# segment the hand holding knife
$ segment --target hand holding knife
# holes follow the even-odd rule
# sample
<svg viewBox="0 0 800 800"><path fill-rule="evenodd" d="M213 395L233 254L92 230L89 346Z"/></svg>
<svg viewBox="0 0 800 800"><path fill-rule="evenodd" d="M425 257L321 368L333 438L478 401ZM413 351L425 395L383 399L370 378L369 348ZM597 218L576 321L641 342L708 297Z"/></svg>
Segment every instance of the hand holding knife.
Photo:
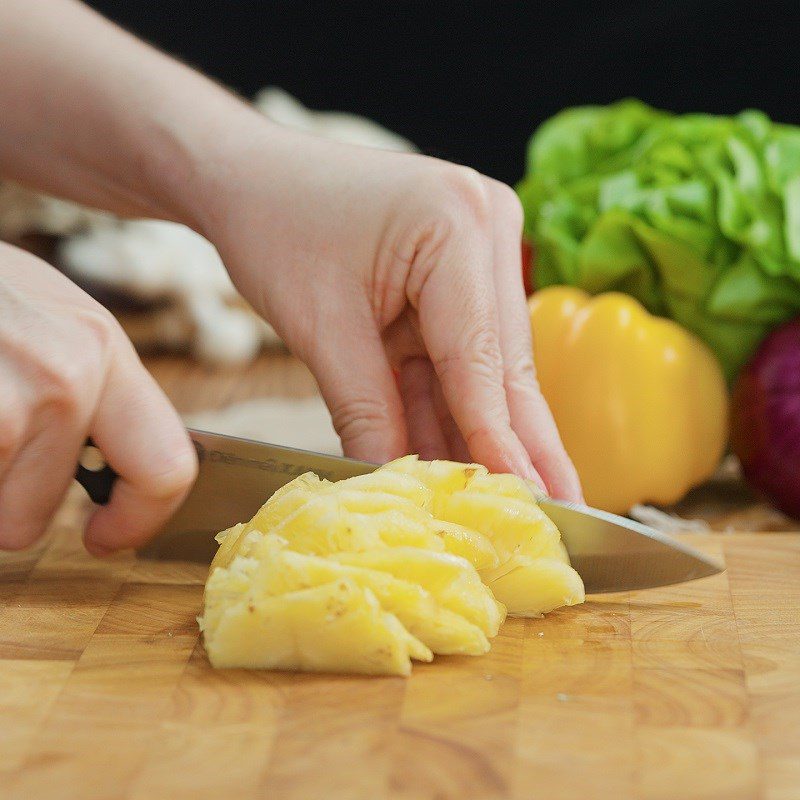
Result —
<svg viewBox="0 0 800 800"><path fill-rule="evenodd" d="M302 473L310 471L330 480L338 480L374 471L376 464L191 429L189 433L199 455L199 476L183 504L165 527L141 552L145 556L210 562L216 549L215 534L253 515L272 493ZM705 555L665 534L626 518L581 505L553 499L536 490L537 502L559 529L573 566L582 577L588 594L643 589L682 582L716 574L724 569ZM116 478L114 471L108 465L94 471L80 465L76 477L96 503L107 503Z"/></svg>

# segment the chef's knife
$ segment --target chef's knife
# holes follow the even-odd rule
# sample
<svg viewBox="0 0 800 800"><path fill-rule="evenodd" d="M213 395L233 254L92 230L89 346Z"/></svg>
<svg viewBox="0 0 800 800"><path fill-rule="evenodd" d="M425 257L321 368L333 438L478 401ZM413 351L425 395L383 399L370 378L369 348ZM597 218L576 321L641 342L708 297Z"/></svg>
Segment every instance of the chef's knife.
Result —
<svg viewBox="0 0 800 800"><path fill-rule="evenodd" d="M166 526L140 553L148 557L209 562L216 550L215 534L239 522L250 519L272 493L300 474L311 471L323 478L338 480L374 471L376 464L196 430L188 430L199 457L199 475L186 500ZM701 553L660 532L625 518L580 505L552 499L537 492L537 501L559 529L573 565L583 578L587 592L596 593L641 589L677 583L716 574L723 568ZM116 475L107 464L94 470L80 465L76 477L95 503L108 502Z"/></svg>

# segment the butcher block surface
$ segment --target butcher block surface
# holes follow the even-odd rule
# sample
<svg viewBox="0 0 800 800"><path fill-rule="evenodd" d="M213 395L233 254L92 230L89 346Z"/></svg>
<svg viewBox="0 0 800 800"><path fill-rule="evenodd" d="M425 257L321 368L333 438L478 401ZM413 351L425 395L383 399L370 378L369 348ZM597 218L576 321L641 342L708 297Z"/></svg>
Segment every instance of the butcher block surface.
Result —
<svg viewBox="0 0 800 800"><path fill-rule="evenodd" d="M200 610L205 569L198 565L138 561L127 554L98 562L82 552L78 530L85 506L77 488L46 542L32 553L0 555L0 798L320 798L525 798L691 799L800 798L800 534L691 534L682 538L727 562L725 574L671 588L590 598L586 604L533 620L509 619L486 657L445 657L415 668L411 679L211 670L194 620Z"/></svg>
<svg viewBox="0 0 800 800"><path fill-rule="evenodd" d="M79 533L87 504L76 486L46 540L30 553L0 554L0 800L171 799L428 800L511 798L522 800L793 800L800 799L800 532L684 534L684 540L727 561L727 573L668 589L590 598L586 605L558 611L541 620L508 620L485 658L437 658L431 665L416 665L410 679L211 670L194 620L201 607L205 569L197 565L137 561L128 554L98 562L83 552ZM315 388L306 370L287 356L274 356L242 372L212 372L179 359L153 359L148 365L181 411L195 411L261 395L308 396ZM725 512L708 514L714 528L773 518L725 496Z"/></svg>

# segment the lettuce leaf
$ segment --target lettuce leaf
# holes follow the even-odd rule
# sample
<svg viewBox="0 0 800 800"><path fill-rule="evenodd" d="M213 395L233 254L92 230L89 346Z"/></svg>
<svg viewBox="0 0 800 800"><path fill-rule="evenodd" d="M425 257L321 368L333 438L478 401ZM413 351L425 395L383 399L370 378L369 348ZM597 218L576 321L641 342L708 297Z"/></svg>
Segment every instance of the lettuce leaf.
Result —
<svg viewBox="0 0 800 800"><path fill-rule="evenodd" d="M517 188L525 210L525 229L536 250L534 286L568 283L594 293L616 289L634 295L653 313L670 316L703 339L718 356L730 381L768 332L785 320L800 314L800 128L776 124L757 110L730 117L701 114L672 115L631 99L608 106L569 108L541 125L529 143L527 174Z"/></svg>

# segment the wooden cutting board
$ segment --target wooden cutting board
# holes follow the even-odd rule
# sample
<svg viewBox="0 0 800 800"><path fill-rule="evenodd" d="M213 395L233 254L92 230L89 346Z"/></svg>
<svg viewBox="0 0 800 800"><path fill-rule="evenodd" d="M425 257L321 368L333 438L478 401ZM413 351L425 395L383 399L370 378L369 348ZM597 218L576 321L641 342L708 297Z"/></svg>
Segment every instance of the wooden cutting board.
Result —
<svg viewBox="0 0 800 800"><path fill-rule="evenodd" d="M0 556L0 798L192 798L297 798L302 800L454 798L718 800L788 800L800 797L800 533L691 535L687 541L727 560L728 572L718 577L667 589L599 597L541 620L508 620L486 658L438 658L433 664L416 666L410 680L210 670L196 628L205 570L195 565L138 562L128 555L95 562L82 551L78 535L82 506L77 491L61 514L48 542L32 553Z"/></svg>

